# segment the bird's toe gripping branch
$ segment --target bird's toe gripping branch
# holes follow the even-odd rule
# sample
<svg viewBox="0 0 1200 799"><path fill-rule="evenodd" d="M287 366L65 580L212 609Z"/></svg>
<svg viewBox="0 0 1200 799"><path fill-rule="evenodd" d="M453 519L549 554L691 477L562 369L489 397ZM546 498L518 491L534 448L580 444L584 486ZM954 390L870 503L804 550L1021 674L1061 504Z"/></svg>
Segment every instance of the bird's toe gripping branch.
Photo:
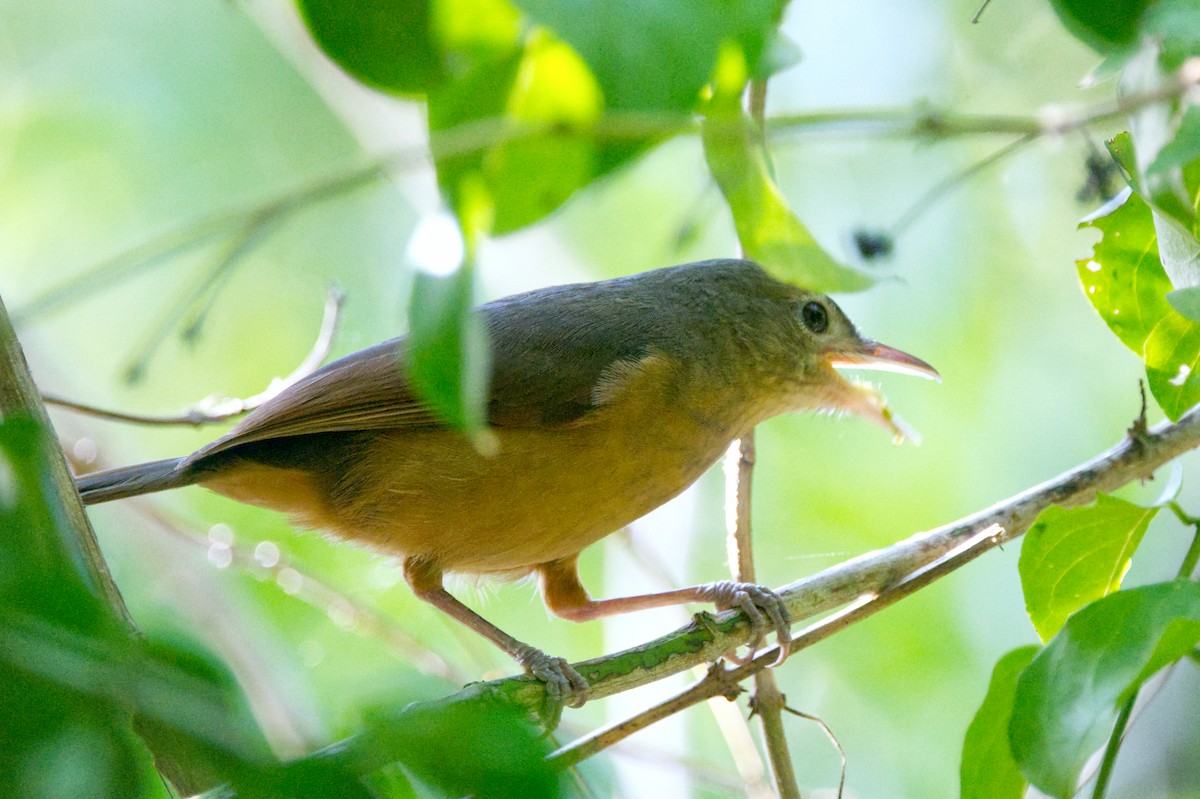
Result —
<svg viewBox="0 0 1200 799"><path fill-rule="evenodd" d="M699 596L713 603L718 610L739 610L745 615L755 634L750 643L751 652L759 648L768 632L775 631L780 653L775 665L782 663L787 656L791 635L790 615L782 598L772 590L758 584L732 581L720 581L698 587Z"/></svg>

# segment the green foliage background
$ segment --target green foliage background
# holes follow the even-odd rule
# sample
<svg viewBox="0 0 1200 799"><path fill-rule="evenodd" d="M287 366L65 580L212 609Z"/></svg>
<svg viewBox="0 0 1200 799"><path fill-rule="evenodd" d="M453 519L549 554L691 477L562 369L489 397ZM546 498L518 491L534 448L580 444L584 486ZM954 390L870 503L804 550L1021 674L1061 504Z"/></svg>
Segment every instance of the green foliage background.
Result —
<svg viewBox="0 0 1200 799"><path fill-rule="evenodd" d="M230 251L229 237L82 292L66 306L28 312L45 293L123 251L196 220L277 199L316 179L351 172L399 142L421 146L425 120L417 106L366 95L320 63L286 8L194 0L150 3L0 2L0 287L42 387L108 407L168 412L208 394L250 395L300 361L316 333L324 288L335 280L348 294L338 355L403 331L411 277L404 253L417 220L437 205L433 175L422 163L286 218L216 278L219 291L192 341L179 338L178 304ZM925 435L922 447L896 447L864 422L803 416L774 419L760 431L755 515L760 580L777 585L984 506L1072 466L1119 438L1138 412L1142 361L1109 332L1081 291L1075 260L1087 258L1096 232L1074 227L1100 200L1077 201L1087 146L1075 133L1034 143L923 207L886 265L865 267L881 280L868 292L838 299L866 333L929 359L945 377L941 386L885 376L881 381L895 408ZM227 661L277 752L294 756L359 730L371 708L442 696L459 685L421 673L408 646L376 632L341 598L304 587L314 606L250 565L219 566L242 552L268 560L274 543L289 563L420 639L469 679L511 672L511 663L410 597L394 565L367 552L290 530L279 518L190 489L150 503L166 522L195 534L184 538L132 507L105 506L91 513L134 618L151 633L195 639ZM858 796L954 796L962 739L1001 653L1038 639L1024 612L1015 549L999 552L791 661L778 673L791 705L825 718L849 753L849 785ZM835 109L894 108L898 119L923 106L963 113L1033 114L1048 103L1103 103L1112 97L1112 82L1081 91L1077 84L1101 59L1066 33L1050 6L1033 0L998 1L972 26L971 9L953 2L862 2L789 6L784 27L804 58L770 82L769 114ZM574 197L560 211L531 229L479 244L476 267L487 299L546 283L616 275L736 251L733 229L695 135L668 140ZM782 135L772 143L776 181L820 242L846 258L853 229L893 224L931 186L1009 140L985 136L937 142L831 127ZM1196 797L1199 783L1196 674L1183 669L1135 729L1121 760L1114 795ZM573 660L613 650L615 627L549 621L527 585L464 591L503 629ZM63 416L56 421L70 451L114 465L182 453L209 440L216 431L152 431ZM686 779L669 763L643 779L643 789L730 797L732 765L709 712L701 707L653 746L676 746L723 777ZM712 473L672 523L691 526L695 544L668 565L680 582L724 577L720 476ZM1166 513L1151 522L1126 584L1172 577L1189 535ZM837 759L815 727L794 718L788 722L803 788L836 785ZM598 596L617 592L613 563L628 563L619 543L604 543L584 555L585 579ZM611 710L600 702L567 716L567 730L598 726ZM647 640L673 624L621 621L622 640ZM156 347L134 386L123 377L148 346ZM607 760L585 770L599 785L617 779ZM1186 480L1177 501L1195 514L1200 493ZM1160 488L1153 484L1129 490L1127 499L1150 500ZM651 573L631 584L656 587Z"/></svg>

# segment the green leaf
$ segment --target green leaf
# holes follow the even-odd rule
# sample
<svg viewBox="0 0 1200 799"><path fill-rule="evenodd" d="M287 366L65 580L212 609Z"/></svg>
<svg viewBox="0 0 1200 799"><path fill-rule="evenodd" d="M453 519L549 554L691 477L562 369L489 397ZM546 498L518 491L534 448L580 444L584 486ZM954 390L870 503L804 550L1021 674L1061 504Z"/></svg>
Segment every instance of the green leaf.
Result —
<svg viewBox="0 0 1200 799"><path fill-rule="evenodd" d="M1056 634L1070 615L1089 603L1119 589L1132 557L1159 508L1145 508L1101 493L1089 506L1068 509L1054 506L1042 512L1025 536L1020 556L1019 567L1027 612L1041 639L1046 642Z"/></svg>
<svg viewBox="0 0 1200 799"><path fill-rule="evenodd" d="M971 722L964 739L960 777L960 799L1022 799L1027 783L1013 758L1008 733L1017 681L1021 673L1039 651L1039 647L1030 645L1010 651L999 660L994 668L986 696Z"/></svg>
<svg viewBox="0 0 1200 799"><path fill-rule="evenodd" d="M510 232L543 218L601 173L604 149L587 130L600 118L604 101L589 69L567 45L547 35L533 37L518 67L520 91L511 95L505 112L514 123L542 127L546 132L501 143L486 155L481 170L495 206L493 231L498 234Z"/></svg>
<svg viewBox="0 0 1200 799"><path fill-rule="evenodd" d="M1171 291L1165 295L1165 299L1176 312L1192 322L1200 322L1200 285Z"/></svg>
<svg viewBox="0 0 1200 799"><path fill-rule="evenodd" d="M1157 0L1148 9L1142 23L1143 33L1148 36L1160 38L1163 42L1164 62L1171 68L1177 68L1186 58L1200 53L1200 16L1197 12L1196 0Z"/></svg>
<svg viewBox="0 0 1200 799"><path fill-rule="evenodd" d="M1155 327L1147 341L1145 354L1148 382L1152 393L1160 406L1170 419L1177 420L1200 401L1200 326L1173 312L1161 320Z"/></svg>
<svg viewBox="0 0 1200 799"><path fill-rule="evenodd" d="M423 702L410 705L400 712L382 711L368 718L368 729L359 745L366 760L385 759L403 764L405 771L446 797L472 796L481 799L554 799L565 794L562 776L545 759L552 749L546 737L527 721L523 711L496 698L481 695L474 701Z"/></svg>
<svg viewBox="0 0 1200 799"><path fill-rule="evenodd" d="M367 85L401 94L422 94L448 78L442 67L442 52L433 30L433 10L428 0L297 0L300 12L315 41L327 55L346 71Z"/></svg>
<svg viewBox="0 0 1200 799"><path fill-rule="evenodd" d="M703 124L702 135L707 162L731 210L739 240L747 257L759 262L767 271L782 280L818 292L855 291L864 289L875 283L872 278L837 261L821 246L790 208L772 178L752 122L736 104L714 99L710 115Z"/></svg>
<svg viewBox="0 0 1200 799"><path fill-rule="evenodd" d="M1172 139L1162 147L1146 171L1148 175L1168 173L1172 170L1180 170L1200 157L1200 106L1190 106L1182 116Z"/></svg>
<svg viewBox="0 0 1200 799"><path fill-rule="evenodd" d="M474 297L474 271L467 262L449 275L437 275L421 270L415 271L410 306L410 330L407 368L409 378L425 402L448 424L472 437L478 447L488 448L490 440L486 423L486 403L490 380L490 354L486 331L482 321L472 309Z"/></svg>
<svg viewBox="0 0 1200 799"><path fill-rule="evenodd" d="M1190 237L1171 222L1160 223L1144 200L1136 193L1126 192L1080 226L1098 229L1104 236L1093 248L1092 256L1077 262L1079 276L1086 295L1113 332L1131 349L1145 359L1151 393L1170 418L1177 419L1200 400L1200 325L1177 313L1166 297L1173 290L1159 250L1159 234L1166 229L1178 232L1177 242ZM1109 147L1121 155L1123 165L1131 155L1127 142L1118 137ZM1184 278L1190 269L1185 253L1174 261ZM1200 170L1185 169L1189 181L1200 183Z"/></svg>
<svg viewBox="0 0 1200 799"><path fill-rule="evenodd" d="M768 41L780 20L784 4L778 0L743 0L733 7L725 0L516 0L518 6L574 48L595 74L607 109L666 112L693 110L703 87L712 77L722 45L736 43L749 72L754 73Z"/></svg>
<svg viewBox="0 0 1200 799"><path fill-rule="evenodd" d="M1066 29L1090 47L1102 53L1109 53L1127 49L1135 42L1139 34L1142 17L1152 0L1106 0L1100 3L1093 0L1051 0L1051 4Z"/></svg>
<svg viewBox="0 0 1200 799"><path fill-rule="evenodd" d="M1126 191L1123 202L1106 207L1107 213L1088 218L1080 225L1100 231L1104 236L1096 244L1090 257L1077 261L1078 274L1085 294L1101 317L1122 342L1140 356L1144 355L1146 342L1154 328L1172 310L1163 297L1172 288L1158 256L1157 241L1149 206L1136 194Z"/></svg>
<svg viewBox="0 0 1200 799"><path fill-rule="evenodd" d="M1197 217L1185 186L1180 164L1168 163L1157 169L1153 168L1162 150L1174 141L1179 125L1178 100L1148 104L1131 113L1129 118L1138 178L1138 191L1156 211L1156 216L1163 215L1189 232ZM1162 64L1160 42L1148 38L1124 68L1120 81L1120 90L1131 95L1148 94L1161 90L1161 86L1170 79ZM1163 261L1176 286L1189 285L1180 282L1172 271L1170 261ZM1164 233L1162 225L1156 224L1160 241Z"/></svg>
<svg viewBox="0 0 1200 799"><path fill-rule="evenodd" d="M1012 750L1024 776L1044 793L1064 799L1075 794L1081 770L1090 756L1106 743L1119 708L1148 677L1165 665L1189 653L1200 639L1200 583L1183 580L1119 591L1094 603L1070 617L1059 634L1038 654L1019 677L1009 732Z"/></svg>
<svg viewBox="0 0 1200 799"><path fill-rule="evenodd" d="M21 653L10 640L0 643L0 711L4 718L4 743L0 750L0 796L71 796L121 797L142 795L148 788L144 749L133 735L126 710L116 702L97 698L51 678L61 664L55 659L42 660L50 675L22 668L13 659ZM60 630L113 647L123 657L130 645L124 630L97 593L83 566L85 555L69 527L63 507L49 481L52 441L34 421L23 418L0 418L0 642L4 620L14 616L32 619L42 630Z"/></svg>

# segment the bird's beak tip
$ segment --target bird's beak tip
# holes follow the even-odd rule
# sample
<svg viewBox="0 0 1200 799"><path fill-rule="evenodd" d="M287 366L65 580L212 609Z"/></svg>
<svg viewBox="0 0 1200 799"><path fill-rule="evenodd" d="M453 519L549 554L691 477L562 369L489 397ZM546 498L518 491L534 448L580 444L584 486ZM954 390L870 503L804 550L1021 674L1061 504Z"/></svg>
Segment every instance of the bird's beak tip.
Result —
<svg viewBox="0 0 1200 799"><path fill-rule="evenodd" d="M888 371L920 377L938 382L942 381L941 376L935 368L923 360L893 347L871 341L864 341L861 346L851 351L837 351L829 353L827 357L829 364L837 368L843 368Z"/></svg>

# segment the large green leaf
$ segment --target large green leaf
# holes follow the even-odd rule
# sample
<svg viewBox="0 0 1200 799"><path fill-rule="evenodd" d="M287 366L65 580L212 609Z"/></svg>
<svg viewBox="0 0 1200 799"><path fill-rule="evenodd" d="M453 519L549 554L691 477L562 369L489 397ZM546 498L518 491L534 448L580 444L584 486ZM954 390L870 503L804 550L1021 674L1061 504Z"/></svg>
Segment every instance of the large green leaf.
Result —
<svg viewBox="0 0 1200 799"><path fill-rule="evenodd" d="M470 796L480 799L554 799L565 794L565 776L545 760L552 747L540 730L529 723L522 710L481 693L473 702L458 701L415 703L398 712L381 711L368 718L368 728L358 743L359 757L370 761L380 757L402 763L406 773L447 799Z"/></svg>
<svg viewBox="0 0 1200 799"><path fill-rule="evenodd" d="M1200 401L1200 324L1188 320L1173 311L1156 325L1146 343L1145 355L1148 381L1152 394L1169 418L1176 421L1188 410Z"/></svg>
<svg viewBox="0 0 1200 799"><path fill-rule="evenodd" d="M960 777L960 799L1021 799L1024 795L1027 783L1013 758L1008 733L1017 681L1021 673L1040 649L1036 646L1027 646L1013 650L1002 657L995 666L986 696L971 722L964 739Z"/></svg>
<svg viewBox="0 0 1200 799"><path fill-rule="evenodd" d="M1135 551L1158 508L1146 508L1106 495L1099 495L1094 503L1084 507L1067 509L1055 506L1048 508L1040 514L1024 538L1019 563L1019 568L1027 611L1040 637L1045 641L1053 637L1070 615L1089 603L1118 589Z"/></svg>
<svg viewBox="0 0 1200 799"><path fill-rule="evenodd" d="M735 96L730 99L714 99L702 131L706 160L730 208L739 240L746 255L780 279L814 291L825 292L862 290L874 284L872 278L839 262L825 250L790 208L771 176L762 147L752 122L740 109Z"/></svg>
<svg viewBox="0 0 1200 799"><path fill-rule="evenodd" d="M1090 756L1104 745L1120 707L1144 681L1162 667L1190 653L1200 639L1200 583L1184 580L1119 591L1093 603L1069 618L1058 635L1033 659L1018 680L1009 732L1013 752L1024 776L1046 794L1064 799L1075 795L1082 768Z"/></svg>
<svg viewBox="0 0 1200 799"><path fill-rule="evenodd" d="M442 48L434 30L434 11L431 0L296 0L303 18L318 45L345 70L367 85L402 94L423 94L444 81L448 74L443 70Z"/></svg>
<svg viewBox="0 0 1200 799"><path fill-rule="evenodd" d="M579 52L597 78L607 109L649 111L689 111L696 105L701 88L711 79L723 44L736 43L751 73L755 71L766 45L779 22L784 4L778 0L743 0L732 7L727 0L515 0L519 6Z"/></svg>
<svg viewBox="0 0 1200 799"><path fill-rule="evenodd" d="M1080 226L1099 230L1103 237L1095 244L1091 256L1077 261L1078 274L1085 294L1101 317L1122 342L1140 356L1144 355L1146 342L1155 326L1172 311L1164 296L1172 288L1159 259L1155 231L1149 207L1136 193L1126 192L1123 200L1109 207L1106 213L1090 217Z"/></svg>
<svg viewBox="0 0 1200 799"><path fill-rule="evenodd" d="M1172 287L1159 256L1156 227L1149 207L1137 193L1127 193L1123 201L1084 222L1104 234L1089 257L1077 262L1080 279L1086 295L1105 322L1122 341L1145 360L1149 385L1156 400L1170 418L1177 419L1200 400L1200 326L1176 312L1166 298Z"/></svg>
<svg viewBox="0 0 1200 799"><path fill-rule="evenodd" d="M1051 0L1051 5L1058 14L1065 28L1082 41L1103 54L1127 50L1137 40L1143 16L1153 0L1106 0L1100 3L1093 0Z"/></svg>
<svg viewBox="0 0 1200 799"><path fill-rule="evenodd" d="M604 145L589 130L602 114L603 102L590 70L567 45L547 34L535 35L518 57L506 61L507 55L474 75L474 80L501 89L494 99L496 116L505 119L505 127L487 149L452 160L439 160L439 179L459 208L464 194L476 193L476 199L486 199L491 207L489 231L500 234L519 229L549 214L603 171L603 161L617 150ZM458 85L430 96L431 124L439 130L433 141L439 145L447 140L439 133L480 113L478 107L450 107L446 101L452 92L462 92ZM480 188L487 189L483 198L477 194Z"/></svg>

